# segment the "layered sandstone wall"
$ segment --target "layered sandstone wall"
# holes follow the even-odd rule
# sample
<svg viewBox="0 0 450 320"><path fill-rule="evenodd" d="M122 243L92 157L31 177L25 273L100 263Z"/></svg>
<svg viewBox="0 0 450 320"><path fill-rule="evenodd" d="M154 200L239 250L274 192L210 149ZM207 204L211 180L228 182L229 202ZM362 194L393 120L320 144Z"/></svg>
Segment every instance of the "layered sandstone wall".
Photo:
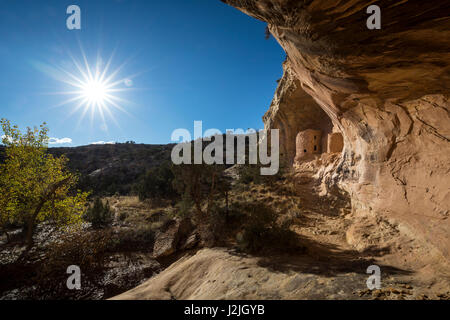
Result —
<svg viewBox="0 0 450 320"><path fill-rule="evenodd" d="M437 249L445 257L450 257L450 164L450 3L445 1L411 1L311 0L222 0L256 18L267 22L270 30L287 54L288 58L284 65L284 73L271 106L264 119L267 128L280 128L281 154L287 163L292 163L295 156L295 138L298 132L305 129L321 129L325 138L330 131L341 132L344 139L344 149L335 173L336 182L350 194L354 211L358 213L384 215L400 222L404 231ZM366 26L366 9L369 4L376 4L381 8L382 26L380 30L368 30Z"/></svg>

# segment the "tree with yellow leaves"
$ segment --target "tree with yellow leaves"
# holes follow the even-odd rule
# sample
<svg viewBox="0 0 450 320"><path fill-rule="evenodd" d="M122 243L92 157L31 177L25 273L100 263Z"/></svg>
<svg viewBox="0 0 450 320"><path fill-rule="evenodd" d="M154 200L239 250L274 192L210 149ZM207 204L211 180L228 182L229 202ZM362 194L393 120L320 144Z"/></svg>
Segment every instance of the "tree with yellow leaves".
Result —
<svg viewBox="0 0 450 320"><path fill-rule="evenodd" d="M66 169L68 159L64 156L55 157L47 152L48 144L48 128L44 122L39 128L27 128L26 133L22 133L17 126L11 126L10 121L1 118L1 124L3 131L2 142L5 146L5 161L0 166L0 229L6 232L5 227L11 223L18 223L23 226L26 237L27 252L34 246L33 237L36 224L43 221L50 221L59 226L64 226L81 222L88 194L75 189L78 177Z"/></svg>

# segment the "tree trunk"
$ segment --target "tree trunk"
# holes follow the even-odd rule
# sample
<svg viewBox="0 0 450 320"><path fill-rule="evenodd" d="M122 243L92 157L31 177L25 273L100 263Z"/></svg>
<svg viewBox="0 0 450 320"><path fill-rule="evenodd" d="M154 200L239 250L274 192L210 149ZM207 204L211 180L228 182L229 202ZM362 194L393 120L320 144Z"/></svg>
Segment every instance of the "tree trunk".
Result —
<svg viewBox="0 0 450 320"><path fill-rule="evenodd" d="M43 195L33 213L29 218L27 222L26 229L26 248L25 250L17 260L23 260L27 257L29 252L34 244L33 239L34 229L34 225L37 217L41 210L44 205L49 199L57 190L57 189L70 181L70 177L65 179L58 182L54 184L50 187L48 192L44 195Z"/></svg>
<svg viewBox="0 0 450 320"><path fill-rule="evenodd" d="M32 215L29 219L27 223L28 223L27 227L26 240L27 245L25 253L26 252L27 252L33 247L34 241L33 243L34 225L37 217L41 210L44 205L57 190L57 189L70 181L70 177L53 184L49 189L50 189L41 199Z"/></svg>
<svg viewBox="0 0 450 320"><path fill-rule="evenodd" d="M34 225L34 217L30 217L30 218L27 223L26 228L27 228L26 233L26 251L28 251L33 247L34 241L33 243Z"/></svg>
<svg viewBox="0 0 450 320"><path fill-rule="evenodd" d="M229 192L227 191L225 191L225 195L226 207L226 219L228 222L229 214Z"/></svg>
<svg viewBox="0 0 450 320"><path fill-rule="evenodd" d="M200 202L196 199L195 201L194 199L195 206L198 216L199 219L202 219L203 215L203 213L201 209L201 203L198 203Z"/></svg>
<svg viewBox="0 0 450 320"><path fill-rule="evenodd" d="M212 200L212 197L214 193L215 189L215 176L216 176L215 172L213 172L212 177L211 187L207 200L207 205L206 214L209 214L211 204Z"/></svg>

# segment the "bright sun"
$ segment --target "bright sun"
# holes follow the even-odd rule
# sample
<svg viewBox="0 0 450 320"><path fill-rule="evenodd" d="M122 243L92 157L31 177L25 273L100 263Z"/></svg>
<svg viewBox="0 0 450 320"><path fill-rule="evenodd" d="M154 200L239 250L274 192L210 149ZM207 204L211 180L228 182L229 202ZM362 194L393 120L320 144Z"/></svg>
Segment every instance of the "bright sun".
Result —
<svg viewBox="0 0 450 320"><path fill-rule="evenodd" d="M97 80L87 82L83 87L82 90L82 94L88 101L90 103L93 105L102 105L105 101L106 96L107 98L107 88L105 84Z"/></svg>
<svg viewBox="0 0 450 320"><path fill-rule="evenodd" d="M74 103L74 107L68 116L70 116L81 109L82 113L78 123L78 126L89 110L92 125L95 114L99 115L102 121L101 128L107 128L106 121L106 116L112 119L118 126L118 124L112 112L112 107L128 114L123 105L131 103L123 98L118 97L117 93L132 90L130 87L133 83L131 78L137 75L121 79L117 79L118 74L125 64L120 65L118 68L109 72L112 61L112 55L105 65L99 55L94 66L90 66L82 49L83 63L80 63L71 56L73 64L78 72L70 72L62 68L57 68L64 74L59 79L70 86L74 90L55 93L57 94L70 95L71 97L58 105L59 106Z"/></svg>

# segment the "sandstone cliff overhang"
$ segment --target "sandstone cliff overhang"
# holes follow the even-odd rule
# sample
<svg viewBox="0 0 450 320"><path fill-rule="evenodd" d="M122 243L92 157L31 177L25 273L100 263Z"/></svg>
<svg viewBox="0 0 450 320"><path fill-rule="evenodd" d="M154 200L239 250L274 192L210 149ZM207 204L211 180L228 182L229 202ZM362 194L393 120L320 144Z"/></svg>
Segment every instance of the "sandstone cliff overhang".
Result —
<svg viewBox="0 0 450 320"><path fill-rule="evenodd" d="M314 126L323 121L325 113L335 129L343 134L344 150L337 171L339 185L350 193L354 211L363 214L382 214L401 222L406 232L438 249L446 258L450 256L449 222L450 204L450 101L450 1L380 1L344 0L221 0L249 15L268 23L269 29L289 57L284 67L285 71L269 111L264 118L267 127L281 129L281 150L290 160L295 154L295 138L307 110L315 110L311 121ZM366 26L368 4L377 4L381 10L381 30L369 30ZM319 106L323 113L313 108Z"/></svg>

